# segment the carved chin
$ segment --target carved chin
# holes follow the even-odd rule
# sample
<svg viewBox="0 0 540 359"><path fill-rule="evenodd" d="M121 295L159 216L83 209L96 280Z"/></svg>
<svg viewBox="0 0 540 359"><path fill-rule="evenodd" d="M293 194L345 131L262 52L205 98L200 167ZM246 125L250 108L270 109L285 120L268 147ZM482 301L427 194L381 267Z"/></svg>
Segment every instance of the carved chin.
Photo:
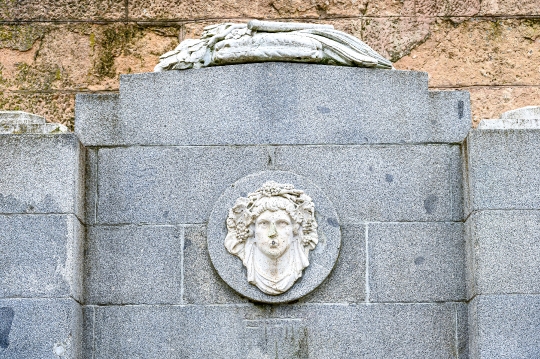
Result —
<svg viewBox="0 0 540 359"><path fill-rule="evenodd" d="M281 257L290 249L290 245L284 246L277 246L263 245L257 244L257 248L258 248L260 252L269 258L273 259L277 259Z"/></svg>

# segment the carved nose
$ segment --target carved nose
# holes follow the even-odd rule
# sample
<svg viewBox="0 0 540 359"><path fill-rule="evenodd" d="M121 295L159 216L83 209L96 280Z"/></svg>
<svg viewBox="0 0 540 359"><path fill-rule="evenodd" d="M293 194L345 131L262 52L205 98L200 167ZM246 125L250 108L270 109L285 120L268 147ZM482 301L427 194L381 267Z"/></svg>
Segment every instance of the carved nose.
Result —
<svg viewBox="0 0 540 359"><path fill-rule="evenodd" d="M277 231L274 223L272 223L269 230L268 235L268 237L272 238L276 236L277 235Z"/></svg>

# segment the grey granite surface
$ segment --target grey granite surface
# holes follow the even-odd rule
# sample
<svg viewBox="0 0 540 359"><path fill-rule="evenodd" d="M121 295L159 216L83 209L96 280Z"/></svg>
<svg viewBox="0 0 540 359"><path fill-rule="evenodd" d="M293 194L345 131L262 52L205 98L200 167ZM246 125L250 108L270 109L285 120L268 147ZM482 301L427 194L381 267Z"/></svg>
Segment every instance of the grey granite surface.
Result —
<svg viewBox="0 0 540 359"><path fill-rule="evenodd" d="M77 359L81 358L82 330L82 313L81 306L72 299L42 299L38 298L30 299L14 298L12 299L0 299L0 358L5 359Z"/></svg>
<svg viewBox="0 0 540 359"><path fill-rule="evenodd" d="M75 132L82 143L86 146L101 146L118 144L122 131L118 116L119 106L119 94L97 94L85 93L83 94L77 94L75 105Z"/></svg>
<svg viewBox="0 0 540 359"><path fill-rule="evenodd" d="M369 277L369 301L374 302L427 302L460 301L464 300L466 295L465 276L465 244L463 233L462 223L456 222L438 223L368 223Z"/></svg>
<svg viewBox="0 0 540 359"><path fill-rule="evenodd" d="M84 230L78 219L72 215L0 215L0 298L71 297L81 301L82 295L82 269L84 238Z"/></svg>
<svg viewBox="0 0 540 359"><path fill-rule="evenodd" d="M265 169L268 161L267 149L260 147L143 147L101 148L98 153L98 182L99 194L97 206L97 222L103 224L132 223L202 223L206 222L214 203L226 188L245 175Z"/></svg>
<svg viewBox="0 0 540 359"><path fill-rule="evenodd" d="M0 213L72 213L82 219L84 198L83 183L84 153L77 138L74 134L61 134L59 135L0 135L0 206Z"/></svg>
<svg viewBox="0 0 540 359"><path fill-rule="evenodd" d="M237 144L344 144L421 142L426 143L461 142L465 137L471 121L469 96L466 92L428 93L428 74L414 71L394 71L287 63L258 63L191 70L121 76L119 102L114 95L81 95L77 96L76 132L81 135L81 142L90 145L214 145Z"/></svg>
<svg viewBox="0 0 540 359"><path fill-rule="evenodd" d="M470 359L491 359L538 358L540 346L540 295L478 295L469 303Z"/></svg>
<svg viewBox="0 0 540 359"><path fill-rule="evenodd" d="M117 357L162 358L305 358L329 359L344 358L465 358L462 351L467 349L462 337L465 304L458 303L436 304L386 304L334 305L322 304L269 306L265 305L173 306L132 306L90 307L85 310L94 312L87 315L92 324L88 324L84 339L87 347L93 346L93 359Z"/></svg>
<svg viewBox="0 0 540 359"><path fill-rule="evenodd" d="M470 190L469 199L470 204L467 212L485 209L540 209L540 178L538 174L540 170L540 130L474 130L469 133L467 141L468 155L467 162L469 186Z"/></svg>
<svg viewBox="0 0 540 359"><path fill-rule="evenodd" d="M462 219L461 158L458 146L438 145L423 145L407 146L392 145L388 146L280 146L275 149L275 168L293 172L306 177L321 189L329 198L335 206L341 220L345 223L355 223L363 221L453 221Z"/></svg>
<svg viewBox="0 0 540 359"><path fill-rule="evenodd" d="M141 226L128 225L124 226L93 226L88 228L85 261L85 302L91 304L181 304L182 290L182 256L183 228L174 226L155 226L147 225Z"/></svg>
<svg viewBox="0 0 540 359"><path fill-rule="evenodd" d="M468 227L467 244L469 269L471 276L468 281L469 297L480 294L540 294L540 211L515 210L511 211L497 211L481 211L473 213L467 221L466 226Z"/></svg>

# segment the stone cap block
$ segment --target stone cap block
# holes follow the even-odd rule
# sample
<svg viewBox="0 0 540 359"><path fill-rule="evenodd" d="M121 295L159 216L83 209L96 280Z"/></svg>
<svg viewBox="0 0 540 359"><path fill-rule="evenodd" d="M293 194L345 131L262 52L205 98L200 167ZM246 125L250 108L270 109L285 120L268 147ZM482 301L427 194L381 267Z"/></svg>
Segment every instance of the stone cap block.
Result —
<svg viewBox="0 0 540 359"><path fill-rule="evenodd" d="M501 115L501 119L540 119L540 106L526 106L524 107L505 112Z"/></svg>
<svg viewBox="0 0 540 359"><path fill-rule="evenodd" d="M81 95L77 96L76 130L85 144L100 145L228 145L279 144L369 144L392 143L460 143L471 125L469 93L457 91L428 92L428 73L409 71L383 70L307 64L271 62L224 66L190 70L128 75L121 76L119 98L112 95Z"/></svg>
<svg viewBox="0 0 540 359"><path fill-rule="evenodd" d="M480 130L497 130L512 129L516 130L523 129L540 129L540 119L523 119L507 118L502 119L482 120L477 128Z"/></svg>
<svg viewBox="0 0 540 359"><path fill-rule="evenodd" d="M68 131L67 127L61 124L53 123L46 123L45 118L37 115L19 111L0 111L0 134L27 134L25 133L37 134L64 133Z"/></svg>
<svg viewBox="0 0 540 359"><path fill-rule="evenodd" d="M528 106L505 112L501 115L500 119L496 119L482 120L477 129L540 129L540 106Z"/></svg>

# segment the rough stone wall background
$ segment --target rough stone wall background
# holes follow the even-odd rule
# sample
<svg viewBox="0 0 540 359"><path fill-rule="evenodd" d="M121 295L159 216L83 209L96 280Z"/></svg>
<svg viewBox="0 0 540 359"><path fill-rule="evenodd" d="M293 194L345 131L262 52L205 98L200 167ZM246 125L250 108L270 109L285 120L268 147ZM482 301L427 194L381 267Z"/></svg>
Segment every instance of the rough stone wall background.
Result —
<svg viewBox="0 0 540 359"><path fill-rule="evenodd" d="M42 115L50 121L73 126L75 94L82 92L118 92L119 74L152 71L161 54L175 47L181 39L198 37L203 27L213 23L230 21L241 22L252 18L330 23L338 29L359 37L394 62L397 69L427 71L430 76L429 84L432 89L462 89L470 91L474 125L484 118L496 118L504 111L527 105L540 104L540 0L235 0L182 1L102 0L41 0L0 0L0 108L7 110L22 110Z"/></svg>

